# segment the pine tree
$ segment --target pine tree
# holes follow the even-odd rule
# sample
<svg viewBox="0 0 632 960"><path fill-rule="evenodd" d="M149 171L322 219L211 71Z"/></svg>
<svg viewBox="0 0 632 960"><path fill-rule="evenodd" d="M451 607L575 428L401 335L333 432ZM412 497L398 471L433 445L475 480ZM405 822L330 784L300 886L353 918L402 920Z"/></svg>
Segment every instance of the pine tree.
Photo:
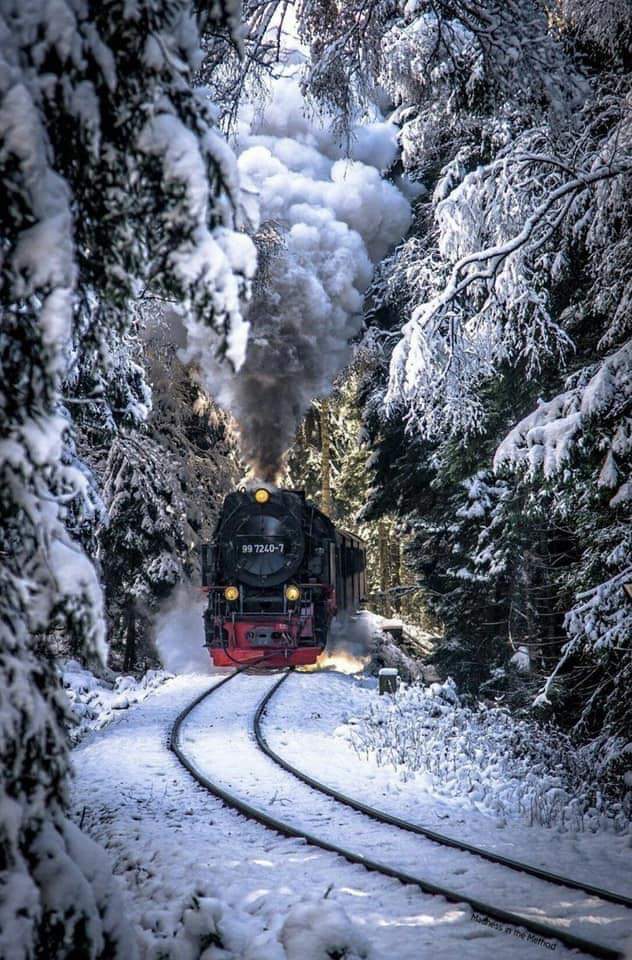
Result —
<svg viewBox="0 0 632 960"><path fill-rule="evenodd" d="M552 20L537 2L423 3L401 8L348 1L334 11L315 2L303 8L303 31L313 44L311 91L347 118L375 84L388 91L401 122L402 170L420 184L411 235L382 266L372 288L371 342L382 355L367 386L364 413L377 454L372 462L377 482L366 515L374 520L395 511L413 534L409 558L427 584L427 599L445 625L444 653L473 689L496 676L518 642L530 646L535 670L552 675L537 703L550 706L582 736L629 737L630 717L621 706L621 681L629 675L629 652L619 638L630 635L630 608L621 585L629 578L630 446L630 198L629 19L622 8L575 0L563 2Z"/></svg>
<svg viewBox="0 0 632 960"><path fill-rule="evenodd" d="M302 489L319 505L323 504L322 457L322 415L326 409L328 431L331 517L337 525L362 537L367 547L367 591L373 608L388 616L393 610L405 614L411 623L422 623L427 626L423 605L419 604L412 589L412 574L401 551L402 531L394 515L380 515L379 520L369 516L367 509L371 496L372 473L367 469L371 456L367 433L361 422L360 394L365 361L360 354L339 379L327 401L315 401L300 427L288 457L285 480L287 485ZM403 588L404 600L400 595L399 587ZM380 548L384 540L385 552Z"/></svg>
<svg viewBox="0 0 632 960"><path fill-rule="evenodd" d="M129 671L156 658L151 635L154 615L179 583L200 582L199 545L211 539L223 496L234 488L242 473L233 444L227 434L226 416L203 394L191 371L179 361L172 333L161 311L150 317L144 309L144 366L152 387L152 410L144 427L118 432L112 439L100 479L104 510L97 530L98 558L105 588L106 609L110 626L111 660Z"/></svg>
<svg viewBox="0 0 632 960"><path fill-rule="evenodd" d="M255 267L249 239L234 232L237 185L231 153L213 128L211 114L188 80L198 63L196 19L190 2L110 2L90 7L63 0L53 5L5 0L0 5L0 174L4 200L0 212L3 239L0 273L1 330L0 335L0 791L0 953L17 960L46 952L46 956L135 957L135 945L101 854L66 818L69 752L63 728L65 703L50 655L52 634L59 632L86 657L106 657L100 584L76 537L94 522L99 506L88 470L78 461L66 397L73 409L92 403L95 423L105 424L122 399L129 413L147 395L138 370L119 349L129 327L129 300L146 282L183 302L199 357L219 350L237 365L244 354L239 300ZM234 19L233 11L216 4L211 16L225 23Z"/></svg>
<svg viewBox="0 0 632 960"><path fill-rule="evenodd" d="M114 635L125 637L124 670L133 669L141 652L148 654L149 640L147 633L149 616L186 575L187 540L186 509L175 483L174 466L169 460L164 449L147 436L119 433L113 442L105 469L103 496L107 510L106 521L98 532L99 554Z"/></svg>

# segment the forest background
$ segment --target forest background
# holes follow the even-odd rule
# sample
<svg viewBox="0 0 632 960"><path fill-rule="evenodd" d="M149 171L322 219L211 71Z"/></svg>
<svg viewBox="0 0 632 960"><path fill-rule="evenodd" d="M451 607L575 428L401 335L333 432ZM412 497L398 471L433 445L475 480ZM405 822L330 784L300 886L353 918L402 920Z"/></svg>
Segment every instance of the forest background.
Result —
<svg viewBox="0 0 632 960"><path fill-rule="evenodd" d="M245 217L231 138L239 122L239 99L262 96L279 69L285 19L307 53L302 69L302 93L348 151L364 115L396 127L399 150L381 168L383 179L406 188L412 211L406 234L371 273L353 361L314 391L280 479L309 491L340 522L368 538L372 602L434 632L436 665L471 696L485 696L557 723L593 752L597 777L625 791L632 715L631 418L632 136L630 83L632 19L626 0L519 0L470 2L363 0L211 4L169 0L91 5L60 0L54 8L5 0L0 7L0 175L7 200L2 209L0 515L0 745L4 910L21 919L24 946L90 937L122 942L127 934L102 907L100 934L84 922L107 885L66 817L68 752L63 723L65 707L53 660L60 650L87 659L138 670L152 660L152 620L178 583L198 581L198 545L210 537L221 498L242 478L245 466L234 421L214 403L205 371L220 368L228 381L244 364L247 344L246 303L259 301L288 244L283 224L253 224ZM51 908L50 861L63 871L70 857L81 894L70 896L63 926Z"/></svg>

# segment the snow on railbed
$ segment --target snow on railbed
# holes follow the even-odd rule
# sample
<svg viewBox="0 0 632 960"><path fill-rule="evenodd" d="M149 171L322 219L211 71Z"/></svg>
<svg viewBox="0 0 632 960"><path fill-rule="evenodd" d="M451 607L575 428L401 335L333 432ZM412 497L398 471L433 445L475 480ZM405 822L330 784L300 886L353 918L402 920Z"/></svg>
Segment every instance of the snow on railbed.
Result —
<svg viewBox="0 0 632 960"><path fill-rule="evenodd" d="M140 680L128 675L112 675L112 680L98 677L76 660L61 661L58 667L62 682L70 704L70 718L69 735L72 743L76 744L92 731L101 729L109 724L123 711L134 705L142 702L174 675L163 670L148 670Z"/></svg>
<svg viewBox="0 0 632 960"><path fill-rule="evenodd" d="M190 701L213 683L213 677L188 675L171 679L135 710L124 711L119 722L88 735L74 750L73 814L86 833L108 850L123 889L126 908L135 926L142 960L382 960L372 951L361 925L350 921L344 904L363 905L368 918L387 928L395 923L418 930L417 942L428 940L423 917L415 916L416 896L393 881L391 885L402 916L380 914L376 898L382 880L296 841L283 838L225 808L192 780L168 748L168 734L177 715Z"/></svg>
<svg viewBox="0 0 632 960"><path fill-rule="evenodd" d="M468 724L471 715L460 706L450 685L424 693L420 688L403 689L394 697L378 697L374 679L325 672L308 674L296 673L288 679L267 710L264 731L272 747L296 766L326 783L381 809L451 836L545 868L629 894L629 863L632 834L621 809L608 818L601 811L581 810L581 802L567 796L559 771L536 769L531 746L522 742L527 731L509 717L493 735L485 725Z"/></svg>

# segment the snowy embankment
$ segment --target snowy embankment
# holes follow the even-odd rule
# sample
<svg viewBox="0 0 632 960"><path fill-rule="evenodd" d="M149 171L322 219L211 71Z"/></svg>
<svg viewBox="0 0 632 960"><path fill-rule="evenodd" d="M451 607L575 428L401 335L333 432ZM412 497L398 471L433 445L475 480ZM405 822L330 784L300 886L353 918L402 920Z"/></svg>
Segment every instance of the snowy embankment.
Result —
<svg viewBox="0 0 632 960"><path fill-rule="evenodd" d="M90 670L74 660L60 662L58 669L70 704L70 717L69 736L73 744L80 742L88 733L105 727L131 706L142 702L174 675L164 670L150 670L139 680L132 676L112 674L111 679L95 676Z"/></svg>
<svg viewBox="0 0 632 960"><path fill-rule="evenodd" d="M430 687L412 686L401 690L397 696L370 700L364 712L350 727L349 741L360 758L374 757L379 765L391 767L404 781L417 775L430 774L435 791L440 795L466 799L469 804L498 818L522 820L534 825L556 828L563 832L606 831L632 834L632 793L623 801L606 799L595 780L594 771L583 755L559 730L514 717L506 709L481 704L474 710L460 704L454 683L449 680L443 684L433 683Z"/></svg>
<svg viewBox="0 0 632 960"><path fill-rule="evenodd" d="M108 670L99 677L76 660L69 659L58 663L58 670L70 704L70 720L69 733L72 744L77 744L91 731L102 729L118 718L129 708L141 703L175 674L188 674L211 675L211 663L204 645L203 611L207 601L193 587L181 586L175 591L169 604L165 605L157 617L155 625L155 638L157 650L166 669L148 670L140 679Z"/></svg>
<svg viewBox="0 0 632 960"><path fill-rule="evenodd" d="M376 696L375 681L358 677L327 674L296 674L288 680L268 709L265 730L271 746L292 763L323 782L381 809L451 836L586 882L629 893L630 830L625 830L622 811L609 818L589 807L581 816L580 808L590 797L570 798L551 752L547 769L547 752L542 744L528 743L526 726L507 717L494 728L497 710L484 722L459 706L450 684L424 693L418 687L400 691L396 698Z"/></svg>

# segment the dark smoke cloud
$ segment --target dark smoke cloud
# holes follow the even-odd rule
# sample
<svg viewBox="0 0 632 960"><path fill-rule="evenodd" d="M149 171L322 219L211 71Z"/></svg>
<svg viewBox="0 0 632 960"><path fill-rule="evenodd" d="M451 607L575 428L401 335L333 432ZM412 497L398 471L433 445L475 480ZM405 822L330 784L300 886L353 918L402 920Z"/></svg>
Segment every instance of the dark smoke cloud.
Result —
<svg viewBox="0 0 632 960"><path fill-rule="evenodd" d="M189 339L188 359L197 360L204 385L238 422L244 456L262 479L273 480L301 419L315 397L327 394L335 377L350 358L349 342L361 330L363 298L375 265L407 230L410 219L410 204L396 187L383 179L378 168L359 159L340 158L340 150L324 124L307 119L297 79L287 76L275 82L271 101L261 118L244 125L239 144L239 165L250 222L259 225L260 273L254 299L247 314L250 327L245 361L236 375L221 365L202 360L194 336ZM389 166L396 154L396 128L381 122L359 128L354 155Z"/></svg>

